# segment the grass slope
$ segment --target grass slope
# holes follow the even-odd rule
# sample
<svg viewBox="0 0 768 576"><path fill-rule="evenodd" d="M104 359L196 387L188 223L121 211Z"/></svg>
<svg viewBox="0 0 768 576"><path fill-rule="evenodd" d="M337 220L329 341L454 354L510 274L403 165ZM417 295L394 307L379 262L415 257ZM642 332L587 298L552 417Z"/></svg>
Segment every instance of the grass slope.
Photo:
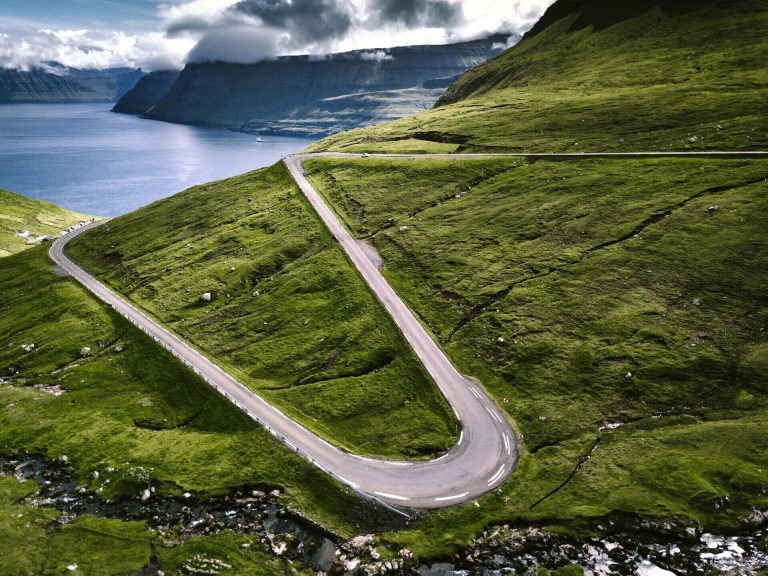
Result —
<svg viewBox="0 0 768 576"><path fill-rule="evenodd" d="M312 210L281 164L242 176L192 189L115 220L73 241L70 252L80 262L224 366L240 380L292 416L335 443L356 452L393 457L432 456L448 448L455 440L456 428L451 411L387 315ZM210 304L199 300L204 291L213 294Z"/></svg>
<svg viewBox="0 0 768 576"><path fill-rule="evenodd" d="M147 337L107 307L99 303L71 278L56 275L44 249L40 246L0 260L0 284L3 288L3 305L0 311L0 379L0 453L9 455L24 449L51 459L67 454L78 482L103 491L101 498L136 498L150 482L160 494L178 496L186 491L207 495L224 494L237 487L281 487L286 491L284 504L311 514L315 519L344 534L352 533L356 498L348 495L326 476L276 442L268 434ZM67 392L55 397L38 388L57 384ZM91 348L91 355L83 360L78 356L85 345ZM104 470L110 466L116 469L106 484ZM94 482L89 474L100 469L102 479ZM27 353L21 345L35 343L35 349Z"/></svg>
<svg viewBox="0 0 768 576"><path fill-rule="evenodd" d="M558 0L517 46L464 74L448 91L437 108L402 120L346 132L314 144L311 150L380 151L514 151L549 152L669 150L756 150L768 148L768 120L765 103L768 92L768 40L763 32L768 26L768 2L764 0L721 0L717 1L641 0L618 2L607 0Z"/></svg>
<svg viewBox="0 0 768 576"><path fill-rule="evenodd" d="M19 237L17 233L23 230L29 231L32 237L49 235L58 236L62 230L87 217L82 215L59 207L51 203L32 199L9 192L0 189L0 257L7 256L30 247L26 238Z"/></svg>
<svg viewBox="0 0 768 576"><path fill-rule="evenodd" d="M715 527L734 525L754 507L768 504L762 488L768 484L768 336L768 232L768 160L562 160L500 159L452 161L324 158L306 162L310 177L358 236L369 236L385 260L384 274L434 332L462 372L478 377L520 426L526 452L517 471L501 490L473 505L439 512L399 537L418 549L440 551L447 543L463 544L490 521L547 522L572 526L609 514L688 518ZM548 497L572 472L597 441L599 446L565 487Z"/></svg>

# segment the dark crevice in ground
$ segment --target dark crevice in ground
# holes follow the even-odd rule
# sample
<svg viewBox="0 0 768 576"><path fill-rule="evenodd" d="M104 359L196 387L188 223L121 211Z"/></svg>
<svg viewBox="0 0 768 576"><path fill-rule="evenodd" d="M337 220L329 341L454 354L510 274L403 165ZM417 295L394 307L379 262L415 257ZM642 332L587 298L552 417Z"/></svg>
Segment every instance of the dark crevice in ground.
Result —
<svg viewBox="0 0 768 576"><path fill-rule="evenodd" d="M664 220L675 212L692 202L704 196L732 190L764 182L766 178L759 178L745 182L708 188L692 195L679 202L651 215L636 226L629 232L619 237L590 247L583 251L577 261L551 267L547 270L515 281L491 296L480 304L473 307L466 316L456 324L443 343L449 344L458 332L492 306L507 296L519 285L538 279L546 277L552 274L580 264L591 254L625 242L634 238L651 226Z"/></svg>
<svg viewBox="0 0 768 576"><path fill-rule="evenodd" d="M556 494L568 484L570 483L580 469L591 457L591 456L600 444L601 438L598 436L588 451L579 458L576 465L568 477L559 485L530 506L529 511L534 509L546 500Z"/></svg>
<svg viewBox="0 0 768 576"><path fill-rule="evenodd" d="M166 422L152 419L134 419L133 422L136 427L156 431L179 429L188 427L202 413L198 412L182 421L174 424L170 424Z"/></svg>

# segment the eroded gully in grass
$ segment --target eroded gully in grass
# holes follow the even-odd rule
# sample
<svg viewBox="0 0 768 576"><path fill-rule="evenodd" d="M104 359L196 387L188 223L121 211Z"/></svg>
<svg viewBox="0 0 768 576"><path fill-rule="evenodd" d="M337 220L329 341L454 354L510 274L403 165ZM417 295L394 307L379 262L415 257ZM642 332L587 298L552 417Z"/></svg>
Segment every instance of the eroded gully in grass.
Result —
<svg viewBox="0 0 768 576"><path fill-rule="evenodd" d="M683 208L692 202L702 197L736 189L764 182L766 178L759 178L742 183L713 187L698 192L673 205L653 214L642 221L626 234L590 247L583 251L577 261L554 266L543 272L522 278L511 283L501 290L495 293L479 305L474 306L454 327L443 342L444 346L451 343L456 334L488 309L511 293L516 287L531 281L549 276L565 269L581 264L588 256L592 254L635 238L649 227L664 220L677 211Z"/></svg>

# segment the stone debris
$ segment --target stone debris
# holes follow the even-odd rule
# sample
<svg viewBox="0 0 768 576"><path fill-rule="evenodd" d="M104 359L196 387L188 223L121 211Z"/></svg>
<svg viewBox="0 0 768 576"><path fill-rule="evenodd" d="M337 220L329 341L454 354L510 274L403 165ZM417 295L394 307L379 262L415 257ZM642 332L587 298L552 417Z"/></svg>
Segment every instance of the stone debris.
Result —
<svg viewBox="0 0 768 576"><path fill-rule="evenodd" d="M120 353L124 351L124 345L120 344L119 344L114 348L115 353Z"/></svg>
<svg viewBox="0 0 768 576"><path fill-rule="evenodd" d="M79 355L81 358L85 358L89 356L91 353L91 348L89 347L82 347L80 351Z"/></svg>
<svg viewBox="0 0 768 576"><path fill-rule="evenodd" d="M39 391L55 396L60 396L66 393L68 391L59 385L38 385L34 387Z"/></svg>
<svg viewBox="0 0 768 576"><path fill-rule="evenodd" d="M20 347L26 352L30 352L34 350L36 346L33 342L32 344L24 344Z"/></svg>
<svg viewBox="0 0 768 576"><path fill-rule="evenodd" d="M406 231L410 228L408 226L404 225L399 228L399 232L401 232L401 233Z"/></svg>
<svg viewBox="0 0 768 576"><path fill-rule="evenodd" d="M210 302L212 298L212 296L210 292L206 292L202 294L200 298L202 302Z"/></svg>

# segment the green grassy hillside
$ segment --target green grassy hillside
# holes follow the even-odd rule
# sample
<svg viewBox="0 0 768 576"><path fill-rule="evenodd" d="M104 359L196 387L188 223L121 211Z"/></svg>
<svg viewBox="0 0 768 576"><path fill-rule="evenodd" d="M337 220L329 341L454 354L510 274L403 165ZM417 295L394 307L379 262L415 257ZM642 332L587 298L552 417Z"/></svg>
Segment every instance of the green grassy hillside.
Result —
<svg viewBox="0 0 768 576"><path fill-rule="evenodd" d="M384 151L424 150L561 152L663 150L768 149L768 117L765 104L768 93L768 37L768 2L764 0L636 0L628 3L605 0L558 0L518 45L461 76L433 110L395 122L354 130L319 142L313 150Z"/></svg>
<svg viewBox="0 0 768 576"><path fill-rule="evenodd" d="M240 177L197 187L113 221L71 242L72 256L224 366L240 380L304 424L339 445L356 452L395 457L420 457L434 455L452 446L457 432L451 411L400 334L303 197L282 164ZM212 293L211 303L201 301L202 293Z"/></svg>
<svg viewBox="0 0 768 576"><path fill-rule="evenodd" d="M0 257L7 256L25 249L35 244L34 238L49 235L58 237L61 231L87 217L59 207L51 203L32 199L5 191L0 189ZM22 237L17 234L23 231L29 232L29 238Z"/></svg>
<svg viewBox="0 0 768 576"><path fill-rule="evenodd" d="M279 488L285 492L280 503L306 513L342 534L353 534L357 500L308 463L293 454L142 333L96 299L71 278L57 275L44 247L36 247L0 260L0 284L3 298L0 321L0 457L27 452L54 460L66 454L77 484L99 492L101 498L135 501L149 483L157 488L156 495L176 497L187 491L202 499L223 494L240 487ZM61 529L53 529L50 523L58 514L54 508L38 508L19 500L36 489L32 479L21 485L11 477L0 477L0 574L65 573L65 566L78 563L82 574L135 574L153 556L159 556L159 566L170 574L195 553L206 551L248 573L247 565L258 574L282 573L286 570L260 552L239 549L249 535L223 533L213 538L196 538L181 545L148 530L145 523L123 522L84 515ZM63 388L62 395L49 394L43 386ZM88 358L79 357L82 347L92 348ZM102 472L100 478L93 478L93 470ZM274 569L259 568L267 561ZM22 346L36 345L28 352Z"/></svg>
<svg viewBox="0 0 768 576"><path fill-rule="evenodd" d="M322 159L306 162L312 181L357 235L370 238L385 260L385 275L434 333L462 372L479 378L524 433L524 458L503 489L481 501L481 511L472 505L438 513L406 536L418 547L464 541L489 522L552 522L571 526L608 516L681 517L712 527L737 526L752 508L768 505L762 486L768 485L768 306L768 231L768 160L613 159L609 160L496 159L452 161L424 159ZM565 486L550 497L596 443L600 444Z"/></svg>

